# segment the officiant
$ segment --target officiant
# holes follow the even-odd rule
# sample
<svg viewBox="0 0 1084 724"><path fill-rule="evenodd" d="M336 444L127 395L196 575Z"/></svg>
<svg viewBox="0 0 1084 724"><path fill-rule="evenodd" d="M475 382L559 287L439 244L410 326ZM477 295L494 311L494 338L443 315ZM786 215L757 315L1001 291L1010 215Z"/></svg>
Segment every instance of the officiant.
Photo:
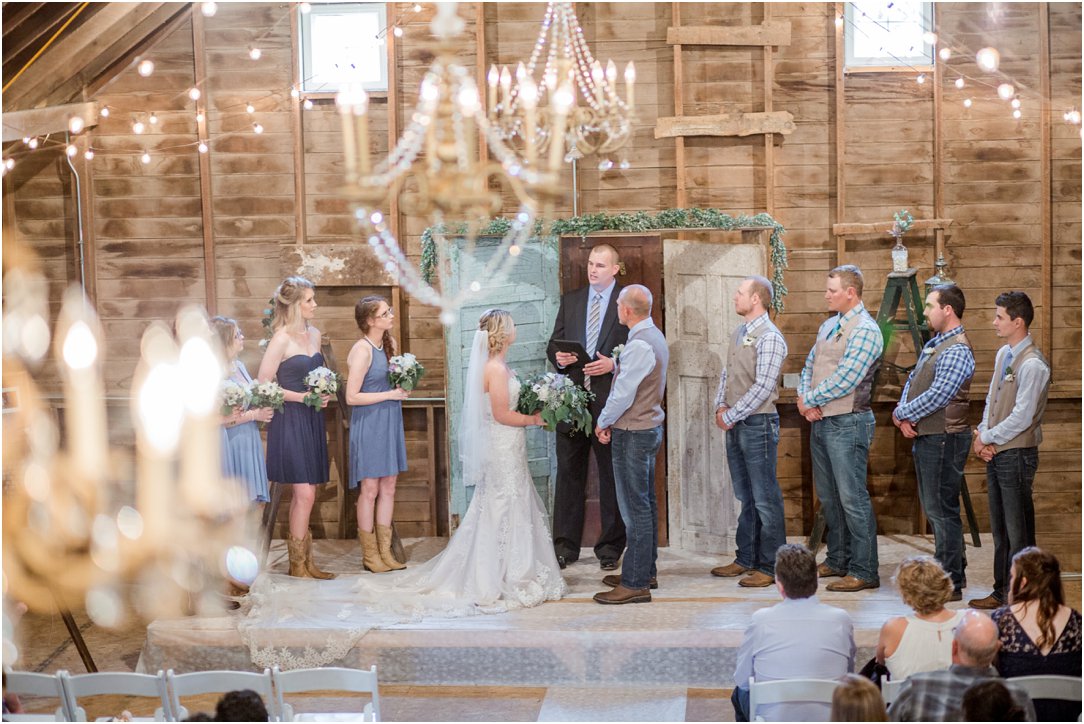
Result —
<svg viewBox="0 0 1084 724"><path fill-rule="evenodd" d="M546 354L555 368L594 393L595 398L590 407L592 418L597 420L608 399L614 372L613 349L627 341L628 329L618 321L617 301L621 288L616 279L620 269L618 250L608 244L598 244L591 249L587 265L588 286L563 294ZM601 445L594 435L574 432L566 422L558 427L556 438L557 472L553 517L554 549L561 569L579 559L585 514L586 487L590 452L594 450L599 478L600 535L593 548L602 570L615 570L626 543L625 529L617 503L610 445ZM563 344L568 342L581 344L582 350L569 352L575 345Z"/></svg>

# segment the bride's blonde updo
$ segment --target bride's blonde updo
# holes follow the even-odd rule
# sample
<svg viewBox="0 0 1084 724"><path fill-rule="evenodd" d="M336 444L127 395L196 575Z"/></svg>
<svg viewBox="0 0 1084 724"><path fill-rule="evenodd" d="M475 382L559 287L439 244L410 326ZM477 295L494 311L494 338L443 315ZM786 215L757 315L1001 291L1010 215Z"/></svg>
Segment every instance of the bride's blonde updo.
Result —
<svg viewBox="0 0 1084 724"><path fill-rule="evenodd" d="M300 304L304 297L304 289L314 289L313 283L302 276L292 276L285 279L276 290L273 299L272 322L272 330L276 331L284 327L296 326L301 323L301 315Z"/></svg>
<svg viewBox="0 0 1084 724"><path fill-rule="evenodd" d="M507 311L500 309L489 309L482 314L479 320L479 330L488 332L489 357L495 356L505 349L514 328L514 324L511 314Z"/></svg>

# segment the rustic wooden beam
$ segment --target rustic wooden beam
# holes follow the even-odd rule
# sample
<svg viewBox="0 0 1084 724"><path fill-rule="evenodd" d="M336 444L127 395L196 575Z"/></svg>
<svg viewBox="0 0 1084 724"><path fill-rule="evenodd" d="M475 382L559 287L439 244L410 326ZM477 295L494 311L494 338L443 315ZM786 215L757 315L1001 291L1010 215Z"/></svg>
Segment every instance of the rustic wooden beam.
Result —
<svg viewBox="0 0 1084 724"><path fill-rule="evenodd" d="M479 98L487 98L485 90L489 87L486 76L487 44L485 28L485 2L475 2L475 33L476 37L475 72L475 81L479 91ZM488 146L484 139L479 139L478 147L479 159L484 165L489 159ZM491 109L486 108L486 113Z"/></svg>
<svg viewBox="0 0 1084 724"><path fill-rule="evenodd" d="M3 113L2 121L3 125L2 141L6 143L18 140L28 136L41 136L53 133L68 132L70 118L79 117L83 120L85 127L89 128L97 124L98 116L98 102L85 102Z"/></svg>
<svg viewBox="0 0 1084 724"><path fill-rule="evenodd" d="M1041 237L1041 349L1048 360L1052 359L1053 345L1053 238L1051 120L1051 57L1049 7L1047 3L1038 3L1039 19L1040 136L1041 146L1041 198L1040 203Z"/></svg>
<svg viewBox="0 0 1084 724"><path fill-rule="evenodd" d="M842 23L837 23L836 19L844 17L843 2L834 2L831 21L834 28L834 74L833 89L834 111L833 119L834 137L835 205L835 223L837 224L845 218L846 200L845 169L845 79L844 75L845 51ZM845 237L836 235L837 253L836 265L841 264L845 253Z"/></svg>
<svg viewBox="0 0 1084 724"><path fill-rule="evenodd" d="M879 223L838 223L833 225L832 230L833 235L840 236L858 236L887 234L892 226L892 220ZM954 219L948 218L940 218L936 219L920 219L914 221L911 230L919 231L926 230L948 229L953 223Z"/></svg>
<svg viewBox="0 0 1084 724"><path fill-rule="evenodd" d="M734 136L744 137L749 135L778 133L788 135L796 129L791 113L784 111L765 113L728 113L699 116L659 117L655 130L655 138L699 136L727 137Z"/></svg>
<svg viewBox="0 0 1084 724"><path fill-rule="evenodd" d="M934 214L935 218L941 218L944 214L944 174L943 169L944 163L943 104L943 76L944 62L934 55L933 106L933 176ZM934 257L935 261L944 254L944 229L935 229L935 242ZM938 9L934 3L932 9L935 28L939 27L937 23Z"/></svg>
<svg viewBox="0 0 1084 724"><path fill-rule="evenodd" d="M667 43L673 45L748 46L788 46L791 41L791 25L789 21L781 20L772 21L765 18L764 24L751 26L676 26L667 29Z"/></svg>
<svg viewBox="0 0 1084 724"><path fill-rule="evenodd" d="M687 173L684 138L677 135L675 154L676 193L675 204L677 208L687 208ZM674 111L676 116L680 117L684 115L683 100L683 77L682 46L679 42L673 46L674 89ZM681 19L680 2L675 0L672 4L672 20L675 27L680 27Z"/></svg>
<svg viewBox="0 0 1084 724"><path fill-rule="evenodd" d="M291 130L293 142L294 186L295 201L294 206L295 231L296 243L304 245L307 241L307 198L305 180L304 108L300 95L301 82L300 71L300 47L298 5L292 2L289 11L291 54L291 71L292 87L300 91L295 95L291 93Z"/></svg>
<svg viewBox="0 0 1084 724"><path fill-rule="evenodd" d="M390 32L386 34L388 93L387 94L387 108L388 148L389 154L396 145L399 139L399 92L398 88L399 76L397 62L397 45L394 33ZM390 229L395 238L401 239L401 221L398 195L393 194L388 201L388 214L387 218ZM398 3L390 2L385 4L387 9L386 15L388 28L395 27L398 17Z"/></svg>
<svg viewBox="0 0 1084 724"><path fill-rule="evenodd" d="M117 58L107 55L93 59L81 76L87 79L84 92L85 97L92 97L111 82L138 57L142 55L161 40L171 34L187 21L189 16L186 5L179 3L165 3L142 23L134 27L115 46L127 49ZM63 91L57 90L50 97Z"/></svg>
<svg viewBox="0 0 1084 724"><path fill-rule="evenodd" d="M69 17L79 3L70 4L66 10L58 3L53 5L53 9L60 8L56 15L43 22L49 13L38 13L48 5L40 3L5 2L3 9L3 62L6 64L23 53L40 47ZM21 24L31 16L41 24L30 27Z"/></svg>
<svg viewBox="0 0 1084 724"><path fill-rule="evenodd" d="M215 253L213 203L211 180L210 148L207 153L197 153L199 169L201 208L203 235L203 247L206 309L211 316L217 314L217 271ZM194 74L195 84L203 84L204 91L197 103L197 109L206 117L207 98L210 90L209 84L203 83L207 76L205 33L204 16L193 3L191 10ZM201 139L206 139L206 119L198 130Z"/></svg>
<svg viewBox="0 0 1084 724"><path fill-rule="evenodd" d="M774 189L774 135L765 133L764 138L765 199L765 210L769 215L773 215L775 198ZM773 113L774 62L773 57L773 46L764 44L763 51L763 73L764 113ZM765 25L771 21L771 3L763 2L763 18Z"/></svg>

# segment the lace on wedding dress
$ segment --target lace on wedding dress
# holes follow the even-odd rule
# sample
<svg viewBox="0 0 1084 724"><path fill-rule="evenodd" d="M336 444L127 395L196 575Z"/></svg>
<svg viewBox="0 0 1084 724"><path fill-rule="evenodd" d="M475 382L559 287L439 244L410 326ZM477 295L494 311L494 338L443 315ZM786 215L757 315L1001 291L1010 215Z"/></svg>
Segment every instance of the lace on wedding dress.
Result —
<svg viewBox="0 0 1084 724"><path fill-rule="evenodd" d="M527 461L524 428L503 426L493 419L487 394L485 413L489 452L468 511L444 550L429 561L398 572L341 577L331 581L317 581L276 574L261 574L252 586L237 627L255 666L288 669L324 666L344 658L367 631L430 618L449 618L505 612L561 598L568 591L556 561L541 499L535 490ZM519 382L512 376L509 381L509 400L518 398Z"/></svg>

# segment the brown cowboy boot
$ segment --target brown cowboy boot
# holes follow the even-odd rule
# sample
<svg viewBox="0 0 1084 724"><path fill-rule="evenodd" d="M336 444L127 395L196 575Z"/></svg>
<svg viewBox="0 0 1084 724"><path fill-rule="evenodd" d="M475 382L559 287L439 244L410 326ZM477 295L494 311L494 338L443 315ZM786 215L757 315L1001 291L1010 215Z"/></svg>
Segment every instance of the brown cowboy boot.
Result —
<svg viewBox="0 0 1084 724"><path fill-rule="evenodd" d="M385 564L379 551L376 534L372 532L365 531L359 528L358 533L358 537L361 544L363 556L363 565L364 569L375 573L383 573L392 569Z"/></svg>
<svg viewBox="0 0 1084 724"><path fill-rule="evenodd" d="M297 577L311 577L306 566L306 545L309 541L308 537L301 539L294 538L291 534L287 533L287 543L289 559L289 575Z"/></svg>
<svg viewBox="0 0 1084 724"><path fill-rule="evenodd" d="M319 569L315 564L312 557L312 542L311 531L308 531L304 540L304 561L306 570L309 576L317 579L328 580L336 578L336 574L330 573Z"/></svg>
<svg viewBox="0 0 1084 724"><path fill-rule="evenodd" d="M400 570L406 568L404 564L399 562L392 553L391 549L392 543L392 530L390 526L384 526L377 523L375 527L378 547L380 557L385 565L391 570Z"/></svg>

